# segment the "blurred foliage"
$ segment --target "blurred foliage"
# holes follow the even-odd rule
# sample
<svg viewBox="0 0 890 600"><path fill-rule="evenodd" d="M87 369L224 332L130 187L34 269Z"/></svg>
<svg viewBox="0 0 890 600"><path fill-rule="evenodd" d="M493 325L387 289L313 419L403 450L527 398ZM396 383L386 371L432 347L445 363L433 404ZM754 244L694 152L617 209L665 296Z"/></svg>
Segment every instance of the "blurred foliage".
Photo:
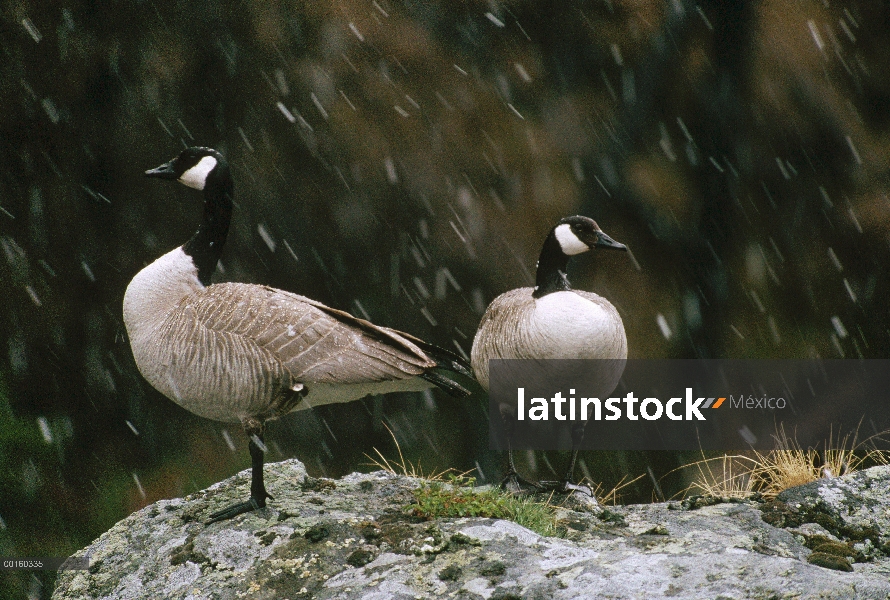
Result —
<svg viewBox="0 0 890 600"><path fill-rule="evenodd" d="M543 236L560 216L584 212L633 251L633 256L587 255L571 266L574 283L607 296L624 316L631 357L886 357L890 348L889 293L890 7L880 2L796 0L635 0L404 2L357 0L298 2L22 2L0 6L0 361L9 391L2 418L0 514L9 527L0 534L16 551L65 552L88 542L125 514L159 498L186 494L250 465L242 433L189 415L146 385L134 366L120 314L126 284L143 265L189 238L200 208L195 192L144 180L141 174L191 144L215 146L229 157L236 179L237 211L217 279L259 282L294 291L466 353L482 310L496 294L529 283ZM392 448L381 422L390 425L407 457L433 468L478 469L481 481L497 479L503 465L487 448L486 404L429 394L376 398L289 416L269 429L270 460L298 455L315 474L337 475L362 466L371 447ZM684 461L678 456L588 453L578 467L608 488L651 467L655 474L624 491L626 501L650 499L654 479ZM524 472L546 477L564 457L532 454L520 457ZM661 481L667 496L685 485L679 479ZM36 419L46 421L54 441L46 444Z"/></svg>
<svg viewBox="0 0 890 600"><path fill-rule="evenodd" d="M79 548L85 532L77 530L81 525L80 517L72 518L66 500L73 500L64 488L60 488L67 425L62 421L51 422L16 417L12 409L2 371L0 373L0 482L0 556L68 556ZM35 589L52 584L55 574L38 572L38 578L33 580L29 572L3 571L0 575L0 589Z"/></svg>

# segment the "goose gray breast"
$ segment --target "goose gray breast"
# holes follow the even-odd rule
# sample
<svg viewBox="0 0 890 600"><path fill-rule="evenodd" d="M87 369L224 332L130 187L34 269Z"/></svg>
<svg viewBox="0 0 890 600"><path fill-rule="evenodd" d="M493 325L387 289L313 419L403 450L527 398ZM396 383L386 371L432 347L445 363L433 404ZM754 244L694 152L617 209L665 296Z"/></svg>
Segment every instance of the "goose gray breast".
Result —
<svg viewBox="0 0 890 600"><path fill-rule="evenodd" d="M592 304L586 311L565 311L561 324L552 313L541 311L541 304L549 302L546 298L533 298L533 288L525 287L511 290L500 295L491 302L479 324L471 352L471 362L475 377L486 390L489 386L489 359L586 359L599 358L622 359L627 358L627 342L620 314L608 300L592 292L576 290L553 293L563 295L572 294Z"/></svg>

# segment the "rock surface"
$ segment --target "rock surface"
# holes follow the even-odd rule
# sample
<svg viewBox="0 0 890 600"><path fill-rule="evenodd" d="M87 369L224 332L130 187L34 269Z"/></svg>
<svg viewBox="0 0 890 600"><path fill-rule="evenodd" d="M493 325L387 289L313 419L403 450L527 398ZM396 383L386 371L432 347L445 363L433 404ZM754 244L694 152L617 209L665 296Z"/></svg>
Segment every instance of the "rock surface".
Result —
<svg viewBox="0 0 890 600"><path fill-rule="evenodd" d="M268 508L221 523L203 524L212 511L248 496L249 470L184 499L162 500L125 518L79 554L90 556L91 570L61 572L53 599L176 599L425 598L670 598L675 599L890 598L890 467L881 467L788 490L771 503L698 498L690 501L614 507L595 511L560 510L559 516L566 532L564 538L544 538L512 522L482 518L421 521L404 513L418 480L386 473L353 474L337 481L307 478L303 464L292 460L266 466L266 485L275 498Z"/></svg>

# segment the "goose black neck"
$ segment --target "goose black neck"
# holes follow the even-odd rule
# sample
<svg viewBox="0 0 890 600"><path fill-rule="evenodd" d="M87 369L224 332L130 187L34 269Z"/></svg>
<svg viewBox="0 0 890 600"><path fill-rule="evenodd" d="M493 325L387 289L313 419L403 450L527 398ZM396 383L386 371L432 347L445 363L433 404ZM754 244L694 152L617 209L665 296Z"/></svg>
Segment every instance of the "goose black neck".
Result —
<svg viewBox="0 0 890 600"><path fill-rule="evenodd" d="M233 183L227 173L223 173L216 177L208 178L204 190L205 199L202 221L194 235L183 247L185 253L191 257L198 270L198 278L204 286L208 285L219 261L229 228L233 204Z"/></svg>
<svg viewBox="0 0 890 600"><path fill-rule="evenodd" d="M537 268L535 289L532 297L540 298L550 293L561 291L570 291L572 287L566 275L569 256L564 253L553 230L545 240L539 258Z"/></svg>

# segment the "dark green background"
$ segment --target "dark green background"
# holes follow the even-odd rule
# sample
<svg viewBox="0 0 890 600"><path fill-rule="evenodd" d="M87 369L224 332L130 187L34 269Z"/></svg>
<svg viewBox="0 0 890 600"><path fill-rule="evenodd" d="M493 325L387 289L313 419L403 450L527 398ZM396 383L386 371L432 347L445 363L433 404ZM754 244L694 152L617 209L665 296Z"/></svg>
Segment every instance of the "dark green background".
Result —
<svg viewBox="0 0 890 600"><path fill-rule="evenodd" d="M120 518L154 500L194 492L249 465L242 432L191 416L151 389L135 369L121 319L121 300L128 281L144 264L188 239L201 208L194 191L143 179L142 174L190 144L210 145L225 153L234 168L238 204L219 279L258 282L291 290L467 353L481 312L494 295L529 283L542 238L560 216L587 213L634 254L586 254L572 264L573 282L610 298L624 317L631 357L884 357L890 347L887 317L890 125L890 8L879 2L627 0L524 2L315 1L311 2L4 2L0 16L0 555L65 555L91 541ZM396 455L384 422L393 429L405 454L428 469L481 467L483 481L500 477L500 457L488 451L485 398L458 401L437 394L369 400L291 416L270 427L270 461L297 455L315 475L336 476L362 467L373 448ZM589 453L582 466L606 487L650 469L658 478L686 456ZM18 573L0 580L12 596L47 597L51 578ZM520 456L523 471L548 478L565 456ZM648 477L626 490L625 500L649 500L654 490ZM667 495L683 486L676 476L661 482ZM259 225L275 242L274 250L261 239Z"/></svg>

